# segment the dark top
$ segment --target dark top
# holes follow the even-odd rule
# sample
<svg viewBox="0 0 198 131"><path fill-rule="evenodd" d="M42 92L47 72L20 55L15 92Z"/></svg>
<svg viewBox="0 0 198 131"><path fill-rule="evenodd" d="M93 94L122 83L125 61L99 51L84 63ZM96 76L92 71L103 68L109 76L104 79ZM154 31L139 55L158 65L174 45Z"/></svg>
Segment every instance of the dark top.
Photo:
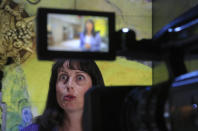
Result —
<svg viewBox="0 0 198 131"><path fill-rule="evenodd" d="M38 131L39 127L39 125L34 123L35 124L32 124L26 127L19 131ZM58 128L56 127L52 130L54 131L58 131Z"/></svg>

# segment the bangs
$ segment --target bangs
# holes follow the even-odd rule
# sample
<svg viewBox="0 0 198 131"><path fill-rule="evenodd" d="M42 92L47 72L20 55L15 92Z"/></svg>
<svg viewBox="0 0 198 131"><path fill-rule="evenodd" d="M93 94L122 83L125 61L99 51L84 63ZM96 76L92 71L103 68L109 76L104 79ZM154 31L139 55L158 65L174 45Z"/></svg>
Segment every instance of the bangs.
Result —
<svg viewBox="0 0 198 131"><path fill-rule="evenodd" d="M81 63L81 61L79 60L66 60L68 61L64 61L68 63L66 64L68 69L75 70L82 70Z"/></svg>
<svg viewBox="0 0 198 131"><path fill-rule="evenodd" d="M87 71L88 67L86 66L89 66L85 63L88 63L84 60L75 60L67 59L63 61L61 66L58 70L59 73L61 69L66 68L73 70L80 70L85 72L88 73L88 69Z"/></svg>

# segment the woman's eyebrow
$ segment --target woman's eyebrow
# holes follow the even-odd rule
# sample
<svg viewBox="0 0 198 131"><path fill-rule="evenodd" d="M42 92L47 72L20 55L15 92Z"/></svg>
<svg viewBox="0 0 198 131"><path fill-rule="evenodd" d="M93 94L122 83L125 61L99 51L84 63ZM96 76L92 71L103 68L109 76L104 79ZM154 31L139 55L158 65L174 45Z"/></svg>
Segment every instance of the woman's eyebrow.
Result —
<svg viewBox="0 0 198 131"><path fill-rule="evenodd" d="M74 72L77 73L86 73L86 72L78 70L79 71Z"/></svg>
<svg viewBox="0 0 198 131"><path fill-rule="evenodd" d="M67 71L66 71L63 69L62 69L57 73L67 73Z"/></svg>

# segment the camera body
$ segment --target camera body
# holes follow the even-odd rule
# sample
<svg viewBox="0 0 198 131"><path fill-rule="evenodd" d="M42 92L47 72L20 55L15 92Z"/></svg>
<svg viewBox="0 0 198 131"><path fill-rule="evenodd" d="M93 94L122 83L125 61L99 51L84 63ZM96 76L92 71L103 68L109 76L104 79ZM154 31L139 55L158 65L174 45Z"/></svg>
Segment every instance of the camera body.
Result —
<svg viewBox="0 0 198 131"><path fill-rule="evenodd" d="M116 86L104 88L92 87L87 93L85 97L85 103L83 125L84 130L89 131L99 131L101 130L106 131L110 130L121 131L154 131L152 130L161 131L188 131L186 130L196 131L198 128L198 99L197 95L198 91L198 72L196 71L181 75L172 82L166 82L162 83L152 86Z"/></svg>

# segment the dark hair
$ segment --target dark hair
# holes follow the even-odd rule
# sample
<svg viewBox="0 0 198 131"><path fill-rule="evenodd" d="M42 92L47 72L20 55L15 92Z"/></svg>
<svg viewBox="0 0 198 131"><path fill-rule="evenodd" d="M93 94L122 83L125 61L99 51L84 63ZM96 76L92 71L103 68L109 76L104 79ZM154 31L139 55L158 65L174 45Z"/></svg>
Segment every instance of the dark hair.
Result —
<svg viewBox="0 0 198 131"><path fill-rule="evenodd" d="M92 80L92 85L97 86L97 85L103 87L104 85L104 83L101 72L96 64L93 60L79 60L64 59L60 60L59 60L53 65L52 70L49 87L48 95L45 108L43 114L36 119L36 123L39 124L39 131L50 131L55 127L59 125L60 127L63 123L63 121L67 116L64 115L64 111L58 104L56 98L56 83L59 69L61 68L66 61L68 61L68 68L71 69L77 69L85 72L89 74Z"/></svg>
<svg viewBox="0 0 198 131"><path fill-rule="evenodd" d="M86 19L84 30L84 34L85 36L87 32L86 25L87 23L91 23L93 27L91 32L94 37L95 37L95 36L97 32L95 30L95 25L93 20L92 19L88 19L87 21Z"/></svg>

